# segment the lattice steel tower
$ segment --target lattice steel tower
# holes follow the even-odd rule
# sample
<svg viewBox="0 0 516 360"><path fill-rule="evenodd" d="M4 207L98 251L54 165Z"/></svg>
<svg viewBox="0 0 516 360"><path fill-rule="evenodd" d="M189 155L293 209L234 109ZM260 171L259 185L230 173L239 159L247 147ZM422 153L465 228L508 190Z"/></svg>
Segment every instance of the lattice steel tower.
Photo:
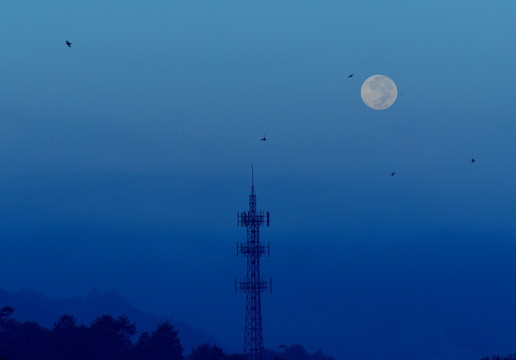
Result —
<svg viewBox="0 0 516 360"><path fill-rule="evenodd" d="M268 289L272 291L272 283L271 279L265 280L260 277L260 258L267 250L267 255L270 256L270 247L269 243L265 244L260 242L259 237L259 228L263 225L269 226L269 212L265 213L256 211L256 196L254 190L253 169L252 172L252 181L251 192L249 196L249 210L237 214L238 225L247 228L247 238L246 242L237 242L237 257L240 253L247 258L247 278L243 280L235 280L235 291L239 290L246 294L246 310L245 323L244 352L248 354L249 360L262 360L263 346L263 338L261 308L261 293Z"/></svg>

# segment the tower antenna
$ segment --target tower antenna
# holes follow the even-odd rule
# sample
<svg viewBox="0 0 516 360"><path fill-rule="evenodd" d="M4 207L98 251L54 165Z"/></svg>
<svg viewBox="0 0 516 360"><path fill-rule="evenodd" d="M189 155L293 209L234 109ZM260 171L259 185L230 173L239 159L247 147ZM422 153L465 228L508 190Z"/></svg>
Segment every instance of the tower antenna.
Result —
<svg viewBox="0 0 516 360"><path fill-rule="evenodd" d="M237 255L242 254L247 260L247 278L240 280L235 280L235 292L238 290L246 294L246 309L245 322L244 345L244 351L248 356L250 360L262 360L263 348L263 336L261 306L261 294L268 289L272 292L272 279L267 280L260 278L260 257L266 253L270 256L270 243L266 245L259 240L259 228L263 225L269 226L269 212L256 211L256 196L254 192L254 170L252 164L252 182L251 193L249 196L249 210L237 213L237 222L239 226L247 228L247 241L237 243Z"/></svg>

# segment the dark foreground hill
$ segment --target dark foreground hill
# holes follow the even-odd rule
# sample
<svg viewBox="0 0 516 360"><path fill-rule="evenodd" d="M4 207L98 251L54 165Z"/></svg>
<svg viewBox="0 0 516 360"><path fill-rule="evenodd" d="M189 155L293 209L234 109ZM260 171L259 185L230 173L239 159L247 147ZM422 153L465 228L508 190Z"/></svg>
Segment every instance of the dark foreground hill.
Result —
<svg viewBox="0 0 516 360"><path fill-rule="evenodd" d="M54 299L48 298L36 291L23 289L18 292L10 292L0 289L0 308L4 306L12 306L15 310L13 316L19 321L32 321L51 329L62 314L71 314L76 318L78 324L89 325L96 318L104 314L108 314L116 318L121 315L127 316L136 326L137 332L150 331L154 330L158 324L168 321L172 324L178 332L186 352L190 352L192 347L203 343L216 344L227 352L235 351L218 342L216 338L199 329L194 328L182 322L175 321L174 319L162 317L144 312L135 308L117 294L113 292L101 293L93 290L85 297L76 297L65 299Z"/></svg>
<svg viewBox="0 0 516 360"><path fill-rule="evenodd" d="M103 360L186 360L246 360L247 356L239 353L228 354L222 348L207 342L191 347L191 354L184 355L185 350L176 327L169 321L160 322L153 330L142 331L138 334L135 323L127 316L123 314L116 317L109 314L98 315L87 325L78 323L76 317L68 313L59 316L51 326L44 326L33 320L20 321L13 316L15 308L8 305L0 308L0 360L29 360L33 359L44 360L88 360L92 359ZM286 346L282 344L281 351L265 350L263 360L335 360L325 355L319 350L311 354L307 353L303 346L299 345ZM38 304L43 311L53 312L52 301L34 292L15 294L3 293L6 301L20 305L30 313L37 310L33 305ZM93 298L98 300L99 294L91 294ZM40 303L46 303L47 307L43 307ZM78 302L84 305L84 300Z"/></svg>

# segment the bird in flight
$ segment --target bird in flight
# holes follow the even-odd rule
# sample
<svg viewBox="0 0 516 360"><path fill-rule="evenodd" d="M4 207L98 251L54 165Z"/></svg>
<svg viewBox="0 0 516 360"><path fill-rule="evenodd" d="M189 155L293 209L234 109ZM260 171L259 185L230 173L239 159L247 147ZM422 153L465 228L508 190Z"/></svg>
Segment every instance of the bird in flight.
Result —
<svg viewBox="0 0 516 360"><path fill-rule="evenodd" d="M71 47L72 43L67 40L66 41L66 45L69 47Z"/></svg>
<svg viewBox="0 0 516 360"><path fill-rule="evenodd" d="M395 174L395 172L393 171L390 176L394 176Z"/></svg>
<svg viewBox="0 0 516 360"><path fill-rule="evenodd" d="M266 137L264 134L264 137L259 140L261 141L266 141Z"/></svg>
<svg viewBox="0 0 516 360"><path fill-rule="evenodd" d="M354 74L350 74L347 78L349 78L353 77Z"/></svg>
<svg viewBox="0 0 516 360"><path fill-rule="evenodd" d="M475 159L473 157L471 160L471 163L474 163L475 161Z"/></svg>

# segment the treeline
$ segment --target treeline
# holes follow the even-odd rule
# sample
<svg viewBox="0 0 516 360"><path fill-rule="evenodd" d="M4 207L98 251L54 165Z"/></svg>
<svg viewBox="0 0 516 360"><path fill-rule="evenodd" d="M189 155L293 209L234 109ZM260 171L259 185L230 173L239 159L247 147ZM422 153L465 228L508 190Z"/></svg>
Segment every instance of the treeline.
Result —
<svg viewBox="0 0 516 360"><path fill-rule="evenodd" d="M479 360L516 360L516 354L509 354L505 356L494 355L490 357L486 357Z"/></svg>
<svg viewBox="0 0 516 360"><path fill-rule="evenodd" d="M32 321L21 322L11 318L15 308L7 306L0 309L0 360L92 360L207 360L245 360L246 356L242 354L225 354L223 350L215 345L203 344L193 347L190 356L183 355L184 349L181 343L177 332L171 323L165 322L158 324L155 330L142 332L137 336L136 326L124 314L116 318L110 315L103 315L94 319L89 326L78 325L76 319L71 315L62 315L50 330ZM334 360L326 356L319 350L312 354L308 354L300 344L290 346L282 346L282 351L277 352L268 350L264 353L264 360Z"/></svg>
<svg viewBox="0 0 516 360"><path fill-rule="evenodd" d="M137 334L136 326L124 315L115 318L109 315L102 315L93 320L90 326L78 325L76 319L71 315L62 315L50 330L32 321L19 322L10 317L15 310L8 306L0 309L0 358L11 360L30 360L34 359L49 360L91 359L106 360L118 359L123 360L141 359L158 360L162 359L177 360L183 360L183 349L174 326L168 322L160 323L153 332L142 332L134 344L133 337Z"/></svg>

